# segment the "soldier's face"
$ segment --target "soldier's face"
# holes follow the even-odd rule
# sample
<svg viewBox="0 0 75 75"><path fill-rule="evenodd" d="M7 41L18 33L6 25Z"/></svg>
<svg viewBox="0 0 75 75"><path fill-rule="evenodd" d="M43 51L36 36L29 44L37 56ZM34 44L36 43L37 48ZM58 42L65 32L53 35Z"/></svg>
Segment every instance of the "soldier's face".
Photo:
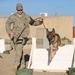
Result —
<svg viewBox="0 0 75 75"><path fill-rule="evenodd" d="M18 10L17 13L20 15L22 15L23 11L22 10Z"/></svg>

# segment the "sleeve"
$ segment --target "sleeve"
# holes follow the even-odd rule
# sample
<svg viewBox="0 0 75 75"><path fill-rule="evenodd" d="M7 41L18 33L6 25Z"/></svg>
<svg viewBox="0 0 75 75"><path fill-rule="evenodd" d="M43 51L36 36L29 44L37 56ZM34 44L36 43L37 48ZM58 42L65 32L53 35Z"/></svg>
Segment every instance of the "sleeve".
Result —
<svg viewBox="0 0 75 75"><path fill-rule="evenodd" d="M33 20L30 16L30 20L29 24L35 26L41 25L43 22L44 21L37 20Z"/></svg>
<svg viewBox="0 0 75 75"><path fill-rule="evenodd" d="M12 22L12 18L10 17L9 17L6 22L5 29L6 27L6 33L7 31L8 35L12 32L11 27Z"/></svg>
<svg viewBox="0 0 75 75"><path fill-rule="evenodd" d="M35 21L30 17L30 21L29 24L32 25L33 25Z"/></svg>

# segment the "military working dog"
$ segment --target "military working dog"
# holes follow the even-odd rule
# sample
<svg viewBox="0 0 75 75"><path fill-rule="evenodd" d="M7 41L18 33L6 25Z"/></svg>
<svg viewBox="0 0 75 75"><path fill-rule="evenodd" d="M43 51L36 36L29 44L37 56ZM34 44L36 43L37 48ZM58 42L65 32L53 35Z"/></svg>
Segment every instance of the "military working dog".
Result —
<svg viewBox="0 0 75 75"><path fill-rule="evenodd" d="M55 33L55 29L53 27L52 31L48 31L50 30L46 29L46 36L49 42L50 52L50 62L54 56L55 55L57 50L58 50L58 46L62 45L61 44L61 39L59 35L60 34Z"/></svg>

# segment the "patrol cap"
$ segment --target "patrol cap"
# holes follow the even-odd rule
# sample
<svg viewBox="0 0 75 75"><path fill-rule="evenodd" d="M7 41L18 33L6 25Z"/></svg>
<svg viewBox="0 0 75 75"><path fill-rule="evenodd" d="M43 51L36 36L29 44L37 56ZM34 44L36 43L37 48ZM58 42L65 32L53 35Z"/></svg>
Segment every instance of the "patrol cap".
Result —
<svg viewBox="0 0 75 75"><path fill-rule="evenodd" d="M16 6L16 10L23 10L23 7L21 3L18 3Z"/></svg>

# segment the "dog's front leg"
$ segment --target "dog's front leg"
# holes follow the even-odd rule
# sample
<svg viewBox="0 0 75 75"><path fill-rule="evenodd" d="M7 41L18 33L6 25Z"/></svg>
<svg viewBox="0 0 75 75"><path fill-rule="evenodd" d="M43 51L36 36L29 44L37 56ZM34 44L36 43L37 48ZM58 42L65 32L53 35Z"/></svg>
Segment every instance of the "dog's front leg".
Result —
<svg viewBox="0 0 75 75"><path fill-rule="evenodd" d="M58 49L58 44L56 43L52 46L55 48L54 52L54 56L55 55Z"/></svg>
<svg viewBox="0 0 75 75"><path fill-rule="evenodd" d="M53 51L53 45L51 43L50 48L50 62L54 56Z"/></svg>

